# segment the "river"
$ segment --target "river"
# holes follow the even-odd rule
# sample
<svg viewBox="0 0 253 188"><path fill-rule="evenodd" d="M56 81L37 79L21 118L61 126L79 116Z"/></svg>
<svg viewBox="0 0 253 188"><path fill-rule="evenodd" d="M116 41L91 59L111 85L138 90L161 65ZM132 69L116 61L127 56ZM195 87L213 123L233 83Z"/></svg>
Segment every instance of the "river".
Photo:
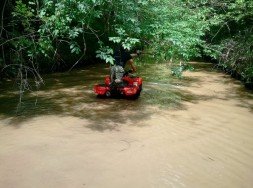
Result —
<svg viewBox="0 0 253 188"><path fill-rule="evenodd" d="M13 82L6 82L0 92L0 187L7 188L79 188L83 187L96 188L181 188L186 187L193 188L239 188L252 188L253 182L253 93L244 89L241 83L214 69L212 64L205 63L191 63L196 70L185 72L183 79L176 79L168 77L169 71L166 64L143 65L137 73L144 78L143 89L140 98L136 100L116 99L102 99L95 96L91 87L96 83L102 82L104 77L109 71L107 67L102 65L96 65L66 73L58 73L44 76L45 84L40 90L24 94L22 104L17 110L18 96Z"/></svg>

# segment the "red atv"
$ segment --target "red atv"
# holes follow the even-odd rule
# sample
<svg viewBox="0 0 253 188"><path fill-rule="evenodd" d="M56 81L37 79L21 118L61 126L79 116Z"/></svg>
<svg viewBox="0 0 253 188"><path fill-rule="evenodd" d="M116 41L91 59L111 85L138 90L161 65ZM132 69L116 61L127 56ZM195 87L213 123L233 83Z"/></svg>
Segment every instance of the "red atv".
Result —
<svg viewBox="0 0 253 188"><path fill-rule="evenodd" d="M93 89L95 93L96 93L98 97L106 97L119 96L123 96L129 98L137 99L140 95L142 88L142 78L131 75L128 73L131 73L131 71L127 71L124 75L122 79L124 81L121 83L112 83L111 85L111 80L109 75L108 74L105 78L105 83L103 84L96 84Z"/></svg>

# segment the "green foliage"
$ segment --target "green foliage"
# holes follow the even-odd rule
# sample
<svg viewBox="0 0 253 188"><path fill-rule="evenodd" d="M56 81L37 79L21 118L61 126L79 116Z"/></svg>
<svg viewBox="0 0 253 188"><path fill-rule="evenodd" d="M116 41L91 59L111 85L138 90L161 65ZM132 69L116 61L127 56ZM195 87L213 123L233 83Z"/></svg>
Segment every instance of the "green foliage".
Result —
<svg viewBox="0 0 253 188"><path fill-rule="evenodd" d="M36 71L55 65L70 67L81 59L96 57L101 59L108 63L113 63L112 52L113 47L120 44L127 49L132 49L138 45L147 48L156 59L169 60L175 64L179 61L185 62L204 55L220 61L223 67L228 67L237 70L247 82L252 75L252 58L251 54L252 34L253 1L247 0L226 1L194 0L190 1L180 0L130 0L126 1L120 0L64 0L60 1L48 0L38 0L34 1L24 0L16 0L14 4L10 4L11 17L6 12L3 14L9 22L2 21L3 27L1 31L1 44L3 51L0 64L4 65L3 61L27 66ZM242 48L241 53L229 52L229 57L223 58L232 44L234 52ZM180 65L178 69L172 70L176 75L180 75L183 69ZM242 37L245 33L248 37Z"/></svg>
<svg viewBox="0 0 253 188"><path fill-rule="evenodd" d="M95 52L97 53L96 57L101 59L105 61L107 63L113 64L114 62L114 60L112 56L113 52L113 51L110 47L106 46L105 47L101 41L100 43L100 49Z"/></svg>
<svg viewBox="0 0 253 188"><path fill-rule="evenodd" d="M39 5L40 9L35 11L33 2L26 4L19 0L16 4L13 14L20 19L20 21L25 29L31 29L31 24L33 17L39 18L40 26L33 32L37 32L39 39L35 41L39 51L43 56L48 57L52 56L57 49L59 43L69 45L70 53L76 54L85 53L92 45L97 44L101 41L112 47L108 42L110 41L117 44L121 44L124 48L129 49L133 48L137 43L141 43L151 49L157 57L176 59L180 58L186 60L194 56L199 55L198 45L204 41L200 41L200 36L203 36L208 24L205 20L207 13L207 8L191 8L184 1L178 0L174 1L158 0L141 0L137 1L133 0L127 1L115 0L117 1L101 0L73 0L63 1L43 0ZM86 43L87 38L94 37L93 43ZM97 55L97 57L104 59L104 55ZM103 51L97 49L99 53Z"/></svg>
<svg viewBox="0 0 253 188"><path fill-rule="evenodd" d="M25 4L20 0L16 2L16 5L13 12L12 13L14 24L18 24L19 22L23 25L24 31L30 32L28 31L34 31L32 27L31 26L31 21L34 17L35 16L33 12L35 10Z"/></svg>
<svg viewBox="0 0 253 188"><path fill-rule="evenodd" d="M225 40L222 41L223 49L222 55L220 57L219 66L223 68L226 71L231 73L232 74L236 74L241 76L243 81L247 83L253 83L253 45L252 47L253 41L253 36L252 32L246 31L238 35L233 38Z"/></svg>
<svg viewBox="0 0 253 188"><path fill-rule="evenodd" d="M156 13L158 16L154 22L150 25L152 29L152 35L154 39L154 52L163 58L172 60L177 59L188 60L193 57L200 56L198 45L204 42L200 39L205 33L205 31L208 27L208 22L204 19L208 14L207 8L199 8L197 7L193 9L189 7L185 2L177 0L179 1L173 1L173 3L169 1L160 1L159 5L155 5L152 13Z"/></svg>
<svg viewBox="0 0 253 188"><path fill-rule="evenodd" d="M211 29L208 34L208 45L212 50L211 54L218 61L218 65L226 71L231 74L237 77L241 77L242 80L247 83L253 84L253 66L252 62L253 58L252 54L253 34L253 1L247 0L239 0L227 3L226 1L221 1L213 6L213 14L215 14L219 21L211 27Z"/></svg>
<svg viewBox="0 0 253 188"><path fill-rule="evenodd" d="M177 77L178 78L182 78L183 71L190 70L188 71L193 71L194 69L192 66L186 63L179 62L179 65L174 65L171 69L171 71L172 75Z"/></svg>

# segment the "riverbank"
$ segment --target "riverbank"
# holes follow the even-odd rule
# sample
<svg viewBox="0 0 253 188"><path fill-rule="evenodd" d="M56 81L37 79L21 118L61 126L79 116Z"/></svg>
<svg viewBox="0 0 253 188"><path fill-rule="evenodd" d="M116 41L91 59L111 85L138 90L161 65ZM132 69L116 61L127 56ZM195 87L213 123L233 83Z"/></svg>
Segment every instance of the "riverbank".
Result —
<svg viewBox="0 0 253 188"><path fill-rule="evenodd" d="M94 187L98 188L135 187L159 187L163 188L174 187L178 188L185 187L205 188L222 187L235 188L239 187L250 188L253 183L253 119L253 94L246 91L239 81L233 80L228 76L213 69L211 64L201 63L193 63L195 71L184 73L184 78L180 80L170 80L163 77L146 77L153 69L148 69L142 73L146 78L140 98L135 101L120 99L96 99L91 89L93 84L103 79L103 74L107 74L108 68L101 69L99 74L95 71L97 67L67 75L62 79L62 75L54 75L46 80L54 80L53 84L38 93L37 108L22 114L21 118L15 118L10 114L1 109L0 122L0 187L9 188L13 187L26 188L31 187L42 188L46 187L53 188ZM156 69L165 70L159 67L165 65L155 65ZM159 73L166 75L167 71ZM85 76L86 80L80 79ZM29 102L34 104L34 100Z"/></svg>

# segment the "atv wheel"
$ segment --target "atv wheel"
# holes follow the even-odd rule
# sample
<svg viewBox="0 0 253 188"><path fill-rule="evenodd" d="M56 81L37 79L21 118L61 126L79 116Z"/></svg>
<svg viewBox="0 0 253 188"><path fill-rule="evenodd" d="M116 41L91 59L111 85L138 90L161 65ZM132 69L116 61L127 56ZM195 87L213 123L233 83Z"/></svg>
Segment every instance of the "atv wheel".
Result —
<svg viewBox="0 0 253 188"><path fill-rule="evenodd" d="M142 90L142 83L140 86L139 84L139 89L141 93Z"/></svg>
<svg viewBox="0 0 253 188"><path fill-rule="evenodd" d="M111 96L111 92L109 91L108 91L105 93L106 97L110 97Z"/></svg>
<svg viewBox="0 0 253 188"><path fill-rule="evenodd" d="M134 95L129 97L129 99L134 100L138 99L140 96L140 91L138 92Z"/></svg>

